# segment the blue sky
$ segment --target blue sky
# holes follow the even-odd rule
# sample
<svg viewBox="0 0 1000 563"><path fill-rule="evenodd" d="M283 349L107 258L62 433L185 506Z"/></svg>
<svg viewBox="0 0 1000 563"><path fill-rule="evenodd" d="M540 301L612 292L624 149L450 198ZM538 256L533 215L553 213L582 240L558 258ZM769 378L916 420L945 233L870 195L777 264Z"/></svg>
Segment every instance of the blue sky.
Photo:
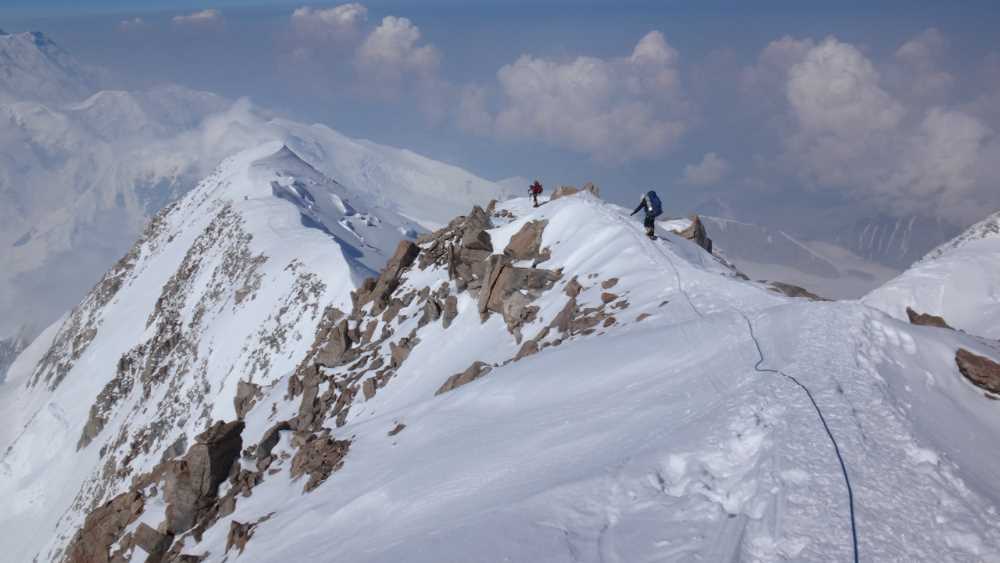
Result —
<svg viewBox="0 0 1000 563"><path fill-rule="evenodd" d="M996 130L1000 130L1000 17L992 2L741 2L460 2L456 0L364 2L362 15L335 29L321 15L339 4L291 2L153 2L34 0L6 0L0 8L0 29L40 29L85 62L111 69L117 87L140 88L168 81L242 98L298 119L324 122L348 134L413 149L495 179L511 176L540 177L549 184L596 181L613 200L628 204L642 189L655 188L664 193L669 213L681 215L716 197L737 217L779 225L811 236L860 214L933 215L964 224L999 206ZM217 11L211 19L174 20L209 8ZM307 14L293 18L294 9L309 6Z"/></svg>

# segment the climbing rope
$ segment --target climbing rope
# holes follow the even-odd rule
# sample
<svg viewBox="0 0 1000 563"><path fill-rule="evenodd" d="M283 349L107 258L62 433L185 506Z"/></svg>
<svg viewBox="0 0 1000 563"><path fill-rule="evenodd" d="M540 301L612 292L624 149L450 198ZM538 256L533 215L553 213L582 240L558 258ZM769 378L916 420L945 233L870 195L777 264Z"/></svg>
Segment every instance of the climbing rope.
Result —
<svg viewBox="0 0 1000 563"><path fill-rule="evenodd" d="M754 366L754 370L760 373L770 373L780 375L786 378L803 390L813 407L834 449L846 487L848 495L849 513L852 537L853 559L854 563L859 563L859 556L858 537L856 525L853 490L848 473L847 468L838 444L818 404L809 388L796 378L779 370L761 367L765 360L760 343L755 333L752 321L744 312L734 307L735 311L743 317L747 324L750 336L755 346L759 358ZM685 298L691 310L701 318L706 317L697 307L684 287L680 272L669 255L660 250L660 255L667 261L674 273L679 291Z"/></svg>
<svg viewBox="0 0 1000 563"><path fill-rule="evenodd" d="M761 367L765 360L760 344L756 336L751 319L741 311L739 312L746 322L752 339L755 345L759 358L754 367L755 371L762 373L769 373L783 376L803 390L814 408L833 447L839 463L848 494L849 509L853 550L853 562L858 563L859 559L858 537L856 526L853 491L847 469L838 444L819 406L809 388L793 376L779 370Z"/></svg>

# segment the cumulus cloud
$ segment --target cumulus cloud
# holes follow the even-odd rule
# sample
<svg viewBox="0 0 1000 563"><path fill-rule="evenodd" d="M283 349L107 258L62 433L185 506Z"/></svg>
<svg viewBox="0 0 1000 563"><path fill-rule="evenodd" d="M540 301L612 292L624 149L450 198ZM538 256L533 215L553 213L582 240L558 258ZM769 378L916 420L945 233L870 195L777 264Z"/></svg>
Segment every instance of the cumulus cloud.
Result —
<svg viewBox="0 0 1000 563"><path fill-rule="evenodd" d="M618 59L580 57L563 62L526 55L500 69L497 76L503 100L494 120L494 133L511 138L537 138L551 145L589 154L601 161L618 163L637 158L648 158L661 155L673 147L687 127L681 115L685 107L677 65L679 57L660 32L654 30L642 38L629 56ZM471 99L465 109L479 110Z"/></svg>
<svg viewBox="0 0 1000 563"><path fill-rule="evenodd" d="M774 110L784 106L786 96L785 86L789 72L793 66L803 61L808 53L816 46L812 39L799 39L789 36L785 36L770 43L763 49L754 65L744 69L740 77L740 86L743 93L756 107L766 110Z"/></svg>
<svg viewBox="0 0 1000 563"><path fill-rule="evenodd" d="M434 46L421 43L421 31L409 19L402 17L386 16L379 25L364 40L357 51L356 64L361 72L391 87L395 87L407 76L426 78L431 77L437 72L441 56Z"/></svg>
<svg viewBox="0 0 1000 563"><path fill-rule="evenodd" d="M723 158L712 152L705 154L700 163L687 165L684 170L683 183L698 186L709 186L718 184L729 172L729 163Z"/></svg>
<svg viewBox="0 0 1000 563"><path fill-rule="evenodd" d="M891 129L898 125L904 114L903 107L880 87L878 73L871 62L855 47L831 38L810 49L803 61L796 64L791 68L787 94L794 113L803 129L821 134L854 136L864 132Z"/></svg>
<svg viewBox="0 0 1000 563"><path fill-rule="evenodd" d="M300 37L311 40L340 42L353 40L360 34L362 25L367 21L367 8L359 3L348 3L329 8L313 8L305 5L293 11L291 18L291 22L294 29Z"/></svg>
<svg viewBox="0 0 1000 563"><path fill-rule="evenodd" d="M785 138L785 162L815 189L844 189L859 201L875 205L879 210L899 217L912 214L941 217L957 222L969 222L982 213L982 206L999 205L992 160L998 149L995 134L981 119L959 109L936 106L925 108L913 100L891 94L884 86L884 81L875 64L855 46L829 38L809 48L804 57L789 69L785 85L791 128ZM935 32L907 42L896 52L895 59L926 60L941 44Z"/></svg>
<svg viewBox="0 0 1000 563"><path fill-rule="evenodd" d="M932 28L926 30L905 42L895 51L893 64L888 67L888 78L892 89L903 97L917 102L932 103L944 102L948 100L957 83L956 77L944 68L945 59L948 53L949 41L939 30Z"/></svg>
<svg viewBox="0 0 1000 563"><path fill-rule="evenodd" d="M172 19L173 23L180 25L201 25L219 23L222 19L222 12L216 9L208 9L200 11L194 12L190 14L174 16Z"/></svg>

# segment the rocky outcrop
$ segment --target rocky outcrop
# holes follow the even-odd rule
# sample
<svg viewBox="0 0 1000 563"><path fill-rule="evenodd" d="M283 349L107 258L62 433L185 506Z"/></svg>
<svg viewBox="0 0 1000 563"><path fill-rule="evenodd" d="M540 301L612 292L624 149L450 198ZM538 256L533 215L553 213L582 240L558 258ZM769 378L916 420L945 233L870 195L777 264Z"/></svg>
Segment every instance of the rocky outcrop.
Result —
<svg viewBox="0 0 1000 563"><path fill-rule="evenodd" d="M439 395L453 390L487 375L493 368L489 365L483 362L477 361L464 371L448 378L437 391L435 394Z"/></svg>
<svg viewBox="0 0 1000 563"><path fill-rule="evenodd" d="M385 267L369 293L364 294L358 293L367 301L374 303L373 313L378 314L388 305L389 297L398 286L402 272L411 265L421 251L415 242L404 240L399 243L394 254Z"/></svg>
<svg viewBox="0 0 1000 563"><path fill-rule="evenodd" d="M205 510L216 498L219 486L229 476L242 449L241 434L245 424L241 421L225 423L220 421L196 437L196 443L181 460L175 462L166 475L165 499L167 503L166 514L166 531L176 535L191 529Z"/></svg>
<svg viewBox="0 0 1000 563"><path fill-rule="evenodd" d="M492 255L487 262L485 282L479 292L478 305L481 318L485 321L491 312L502 315L511 333L520 341L520 328L523 324L532 320L539 309L529 304L543 292L551 288L560 277L559 272L538 268L513 267L510 257L506 255Z"/></svg>
<svg viewBox="0 0 1000 563"><path fill-rule="evenodd" d="M139 492L132 491L118 496L90 513L68 549L66 559L67 563L109 563L112 559L111 548L118 541L126 527L138 519L144 509L144 496Z"/></svg>
<svg viewBox="0 0 1000 563"><path fill-rule="evenodd" d="M331 474L342 466L344 458L347 454L351 444L350 440L334 440L327 433L319 435L314 434L307 437L292 460L291 476L294 481L306 473L309 477L304 487L304 492L308 492L313 490L324 482Z"/></svg>
<svg viewBox="0 0 1000 563"><path fill-rule="evenodd" d="M600 192L599 188L589 181L581 188L577 188L574 186L561 186L554 191L550 197L550 201L583 192L589 193L595 197L600 197Z"/></svg>
<svg viewBox="0 0 1000 563"><path fill-rule="evenodd" d="M548 220L536 220L527 223L515 234L511 238L503 253L515 261L530 260L537 264L549 259L550 255L548 249L542 251L542 236L545 228L548 224Z"/></svg>
<svg viewBox="0 0 1000 563"><path fill-rule="evenodd" d="M909 307L906 308L906 313L911 324L922 326L929 326L954 330L942 317L918 312Z"/></svg>
<svg viewBox="0 0 1000 563"><path fill-rule="evenodd" d="M961 374L972 383L978 387L994 395L1000 396L1000 364L988 358L974 354L966 349L959 349L956 354L956 363Z"/></svg>
<svg viewBox="0 0 1000 563"><path fill-rule="evenodd" d="M234 398L234 408L238 419L242 420L249 411L256 403L262 395L260 386L252 383L240 380L237 385L237 392Z"/></svg>
<svg viewBox="0 0 1000 563"><path fill-rule="evenodd" d="M66 561L71 563L116 562L129 560L126 554L141 548L147 555L146 561L159 562L185 561L179 546L174 543L175 538L193 529L197 535L216 521L219 516L235 506L234 494L243 489L233 488L224 500L218 497L219 486L227 479L235 479L239 473L237 461L241 451L244 422L240 421L225 423L220 421L196 437L196 444L180 459L161 462L149 473L137 477L129 489L89 513L67 549ZM167 505L164 522L155 528L142 523L127 534L126 529L143 515L146 503L146 494L157 495L159 489Z"/></svg>
<svg viewBox="0 0 1000 563"><path fill-rule="evenodd" d="M242 523L235 520L231 521L227 539L225 551L226 553L235 548L241 555L244 551L247 544L252 537L257 526L261 523L269 520L273 513L265 516L254 522Z"/></svg>
<svg viewBox="0 0 1000 563"><path fill-rule="evenodd" d="M697 214L691 217L691 224L685 229L678 232L679 235L693 242L704 249L709 253L713 253L713 245L712 241L708 236L703 223Z"/></svg>
<svg viewBox="0 0 1000 563"><path fill-rule="evenodd" d="M768 290L795 298L803 298L815 301L830 301L801 287L795 285L782 282L768 282Z"/></svg>

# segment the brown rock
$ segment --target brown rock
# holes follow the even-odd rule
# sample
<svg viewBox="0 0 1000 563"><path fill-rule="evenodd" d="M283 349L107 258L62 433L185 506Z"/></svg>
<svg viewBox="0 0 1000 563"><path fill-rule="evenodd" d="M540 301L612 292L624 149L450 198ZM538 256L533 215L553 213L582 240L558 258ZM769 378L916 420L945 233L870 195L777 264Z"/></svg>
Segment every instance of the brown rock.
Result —
<svg viewBox="0 0 1000 563"><path fill-rule="evenodd" d="M396 426L387 433L388 436L393 437L399 434L402 430L406 428L406 425L402 423L397 423Z"/></svg>
<svg viewBox="0 0 1000 563"><path fill-rule="evenodd" d="M330 333L329 338L318 351L316 359L317 364L328 367L336 367L343 359L345 354L350 348L352 343L347 319L343 319Z"/></svg>
<svg viewBox="0 0 1000 563"><path fill-rule="evenodd" d="M451 325L452 321L456 318L458 313L457 308L457 297L449 295L445 300L444 305L444 309L442 313L442 320L444 328L446 329Z"/></svg>
<svg viewBox="0 0 1000 563"><path fill-rule="evenodd" d="M548 222L547 220L537 220L526 223L516 234L512 236L504 252L516 261L521 260L537 260L540 256L542 235Z"/></svg>
<svg viewBox="0 0 1000 563"><path fill-rule="evenodd" d="M419 342L419 340L415 338L404 337L397 343L390 342L389 346L390 348L391 366L394 368L399 368L408 357L412 350Z"/></svg>
<svg viewBox="0 0 1000 563"><path fill-rule="evenodd" d="M956 363L961 373L972 383L990 393L1000 396L1000 364L988 358L974 354L964 349L959 349L956 354Z"/></svg>
<svg viewBox="0 0 1000 563"><path fill-rule="evenodd" d="M614 301L618 298L618 295L608 292L603 292L601 295L601 299L604 304L610 303Z"/></svg>
<svg viewBox="0 0 1000 563"><path fill-rule="evenodd" d="M109 563L111 546L119 540L124 529L141 515L144 509L144 500L141 492L131 491L116 497L104 505L92 511L86 518L83 526L77 533L67 551L66 562L71 563Z"/></svg>
<svg viewBox="0 0 1000 563"><path fill-rule="evenodd" d="M237 385L237 392L234 398L234 405L238 420L242 420L246 414L254 405L261 396L261 390L259 386L255 384L240 380Z"/></svg>
<svg viewBox="0 0 1000 563"><path fill-rule="evenodd" d="M942 317L928 314L919 313L907 306L906 312L911 324L923 326L929 326L941 328L952 329Z"/></svg>
<svg viewBox="0 0 1000 563"><path fill-rule="evenodd" d="M321 484L335 471L341 467L351 444L350 440L335 440L327 436L311 435L292 459L291 476L293 480L304 474L308 474L309 478L304 488L304 492L310 492Z"/></svg>
<svg viewBox="0 0 1000 563"><path fill-rule="evenodd" d="M448 378L435 394L438 395L448 392L482 377L486 375L492 370L492 366L480 361L476 361L462 373L456 374Z"/></svg>
<svg viewBox="0 0 1000 563"><path fill-rule="evenodd" d="M515 357L515 361L520 360L524 358L539 353L539 345L536 340L532 339L527 341L523 344Z"/></svg>
<svg viewBox="0 0 1000 563"><path fill-rule="evenodd" d="M147 560L160 556L165 553L173 541L173 537L167 534L160 533L145 523L141 523L136 529L133 535L133 543L144 550L150 556Z"/></svg>
<svg viewBox="0 0 1000 563"><path fill-rule="evenodd" d="M231 548L237 548L240 554L244 552L247 542L251 539L256 528L259 524L269 519L274 514L272 513L252 523L241 523L235 520L231 521L229 532L228 531L225 553L228 553Z"/></svg>
<svg viewBox="0 0 1000 563"><path fill-rule="evenodd" d="M576 298L583 289L581 285L578 281L576 277L573 277L566 285L564 289L564 293L568 296L572 298Z"/></svg>
<svg viewBox="0 0 1000 563"><path fill-rule="evenodd" d="M652 316L648 313L642 313L636 317L636 322L640 322Z"/></svg>
<svg viewBox="0 0 1000 563"><path fill-rule="evenodd" d="M782 282L769 282L769 290L786 295L787 296L797 298L803 298L815 301L829 301L801 287Z"/></svg>
<svg viewBox="0 0 1000 563"><path fill-rule="evenodd" d="M219 486L229 475L235 462L239 457L242 447L241 433L244 427L243 421L224 423L220 421L204 432L196 437L196 443L180 461L174 463L166 475L165 498L167 502L166 514L167 532L176 535L190 529L195 523L200 513L209 506L216 496Z"/></svg>
<svg viewBox="0 0 1000 563"><path fill-rule="evenodd" d="M262 471L266 469L269 464L264 461L270 458L274 448L280 442L280 432L292 430L289 421L282 421L269 428L264 434L258 444L255 454L258 470Z"/></svg>
<svg viewBox="0 0 1000 563"><path fill-rule="evenodd" d="M412 241L404 240L399 243L393 256L382 271L371 292L370 300L374 302L373 313L378 315L387 304L392 293L398 286L402 272L412 264L420 252L420 247Z"/></svg>
<svg viewBox="0 0 1000 563"><path fill-rule="evenodd" d="M418 321L419 326L423 326L431 322L437 321L442 315L443 306L435 299L428 299L425 303L423 310L423 314L419 322Z"/></svg>
<svg viewBox="0 0 1000 563"><path fill-rule="evenodd" d="M493 248L490 235L485 230L479 229L469 229L464 232L462 240L462 248L470 250L479 251L492 252Z"/></svg>
<svg viewBox="0 0 1000 563"><path fill-rule="evenodd" d="M611 288L618 284L619 279L617 278L611 278L607 280L606 280L601 284L602 288L606 290Z"/></svg>
<svg viewBox="0 0 1000 563"><path fill-rule="evenodd" d="M708 236L703 224L698 215L691 216L692 223L688 228L678 232L679 235L695 243L711 254L713 246L712 241Z"/></svg>
<svg viewBox="0 0 1000 563"><path fill-rule="evenodd" d="M599 198L600 196L600 191L594 184L587 182L581 190L573 186L561 186L552 193L550 200L555 200L564 197L577 194L581 192L585 192Z"/></svg>
<svg viewBox="0 0 1000 563"><path fill-rule="evenodd" d="M362 387L362 391L366 401L374 397L376 390L375 381L370 378L363 382Z"/></svg>

